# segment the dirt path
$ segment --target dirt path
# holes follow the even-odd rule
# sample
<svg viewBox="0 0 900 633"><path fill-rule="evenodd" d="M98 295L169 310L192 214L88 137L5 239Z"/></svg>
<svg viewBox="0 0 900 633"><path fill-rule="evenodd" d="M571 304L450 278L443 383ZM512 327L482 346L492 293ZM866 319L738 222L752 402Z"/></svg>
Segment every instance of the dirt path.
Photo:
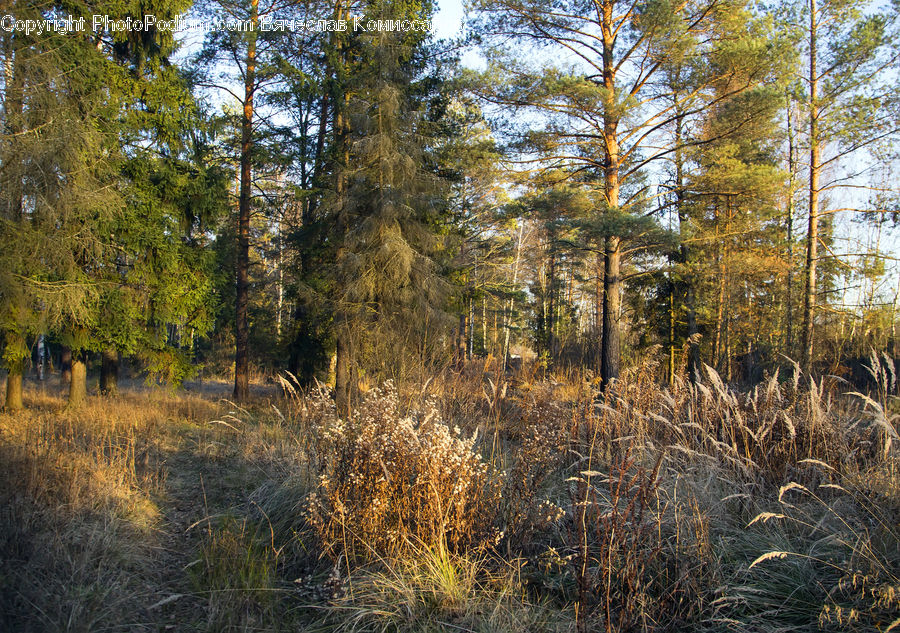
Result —
<svg viewBox="0 0 900 633"><path fill-rule="evenodd" d="M209 595L205 595L201 580L205 563L202 546L226 516L239 516L247 512L249 495L265 480L265 473L243 457L240 436L205 420L183 421L173 420L164 428L165 436L160 439L160 448L152 453L150 468L156 470L164 483L155 500L160 511L158 562L155 582L158 587L148 608L150 615L178 630L214 630L216 625L208 621Z"/></svg>

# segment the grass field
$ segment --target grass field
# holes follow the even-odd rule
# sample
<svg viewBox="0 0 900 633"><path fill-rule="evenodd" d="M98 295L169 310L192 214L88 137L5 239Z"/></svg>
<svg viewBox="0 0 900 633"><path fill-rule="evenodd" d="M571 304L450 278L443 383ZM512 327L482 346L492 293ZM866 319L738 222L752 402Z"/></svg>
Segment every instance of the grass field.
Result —
<svg viewBox="0 0 900 633"><path fill-rule="evenodd" d="M325 390L300 392L287 377L280 389L261 390L253 404L240 409L224 398L228 386L216 382L179 391L128 385L117 398L92 397L84 408L68 411L54 376L43 387L27 384L26 411L0 418L0 630L19 631L657 631L900 631L900 488L897 389L892 366L878 362L872 388L863 395L836 379L811 380L790 369L751 388L736 391L709 370L701 384L658 388L647 371L634 370L604 398L581 376L539 376L527 370L506 378L479 364L432 377L426 384L396 388L390 384L367 391L353 420L338 420Z"/></svg>

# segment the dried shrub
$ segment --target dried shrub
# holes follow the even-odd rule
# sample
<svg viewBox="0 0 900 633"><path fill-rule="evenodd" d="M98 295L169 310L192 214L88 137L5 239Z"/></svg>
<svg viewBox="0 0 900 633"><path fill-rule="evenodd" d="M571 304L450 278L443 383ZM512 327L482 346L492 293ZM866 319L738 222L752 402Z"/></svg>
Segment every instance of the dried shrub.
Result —
<svg viewBox="0 0 900 633"><path fill-rule="evenodd" d="M308 506L310 521L327 552L336 557L343 553L353 558L398 554L412 545L436 546L444 542L451 551L482 548L497 541L498 535L495 518L502 479L493 472L475 449L476 436L465 437L441 421L434 406L427 406L423 412L406 417L398 415L398 396L389 382L383 389L375 389L368 393L361 407L349 421L327 417L316 431L326 440L318 444L327 450L320 458L322 472L315 492L310 495Z"/></svg>
<svg viewBox="0 0 900 633"><path fill-rule="evenodd" d="M592 629L597 616L601 616L607 633L652 627L658 614L653 607L659 603L651 569L663 547L660 525L661 515L654 511L662 454L649 472L635 462L628 450L623 456L610 465L608 474L593 470L589 460L587 469L572 477L573 486L571 503L572 521L566 549L572 552L567 559L572 567L576 581L578 629L582 631Z"/></svg>
<svg viewBox="0 0 900 633"><path fill-rule="evenodd" d="M560 484L565 469L573 457L572 409L564 404L547 399L535 399L524 408L521 435L516 447L509 450L513 457L505 482L503 498L506 537L512 550L524 553L540 548L541 533L553 527L564 512L559 505L565 493Z"/></svg>

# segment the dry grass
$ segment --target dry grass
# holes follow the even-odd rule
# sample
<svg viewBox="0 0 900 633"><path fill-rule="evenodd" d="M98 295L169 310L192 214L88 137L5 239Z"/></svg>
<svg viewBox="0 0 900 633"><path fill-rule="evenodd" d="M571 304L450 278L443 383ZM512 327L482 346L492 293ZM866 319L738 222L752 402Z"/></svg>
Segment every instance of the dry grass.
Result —
<svg viewBox="0 0 900 633"><path fill-rule="evenodd" d="M0 554L0 629L30 631L128 630L515 631L791 631L900 629L900 472L895 370L886 358L871 363L876 387L863 395L833 378L811 380L791 366L749 390L727 385L708 367L700 383L657 387L652 366L635 367L606 395L580 375L540 377L532 368L509 377L484 364L440 373L421 384L372 388L351 420L338 420L326 388L303 392L286 376L278 399L259 399L244 409L214 396L128 388L119 399L94 399L79 411L65 411L60 397L37 394L17 416L0 415Z"/></svg>
<svg viewBox="0 0 900 633"><path fill-rule="evenodd" d="M440 631L464 631L480 633L533 633L571 630L573 624L570 610L553 609L529 599L524 590L515 566L501 564L499 569L482 559L453 555L441 543L433 547L422 546L400 559L381 560L377 569L359 569L345 582L344 589L327 604L318 625L324 629L350 633L436 633Z"/></svg>
<svg viewBox="0 0 900 633"><path fill-rule="evenodd" d="M257 413L268 406L260 401L255 411L239 410L229 403L191 394L141 388L125 390L119 398L92 398L79 410L66 410L63 396L35 390L26 401L26 409L14 415L0 414L0 535L0 629L21 631L94 631L106 629L151 630L185 617L190 622L197 618L188 609L207 600L209 592L196 591L186 567L205 554L203 531L186 529L199 519L219 513L245 498L260 482L297 468L295 437L278 415ZM214 482L204 502L203 479ZM175 594L183 597L153 607Z"/></svg>

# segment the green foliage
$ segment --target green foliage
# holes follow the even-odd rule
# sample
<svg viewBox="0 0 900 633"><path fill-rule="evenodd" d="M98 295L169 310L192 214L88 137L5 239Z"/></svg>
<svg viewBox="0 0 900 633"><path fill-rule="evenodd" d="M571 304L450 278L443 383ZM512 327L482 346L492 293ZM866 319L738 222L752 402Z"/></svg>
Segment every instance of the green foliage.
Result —
<svg viewBox="0 0 900 633"><path fill-rule="evenodd" d="M406 372L405 359L413 355L423 362L430 356L427 329L445 320L444 305L450 290L441 275L441 259L445 254L441 227L446 218L443 186L429 147L435 134L425 112L431 83L422 75L426 33L382 31L358 34L353 42L354 60L345 93L348 106L339 114L346 127L336 131L335 151L341 153L335 168L336 190L328 205L334 233L335 257L331 290L337 336L353 343L363 367L378 368L392 376ZM366 6L366 19L416 19L430 14L431 3L374 2ZM372 338L360 336L360 328L378 332L378 339L408 352L382 354Z"/></svg>

